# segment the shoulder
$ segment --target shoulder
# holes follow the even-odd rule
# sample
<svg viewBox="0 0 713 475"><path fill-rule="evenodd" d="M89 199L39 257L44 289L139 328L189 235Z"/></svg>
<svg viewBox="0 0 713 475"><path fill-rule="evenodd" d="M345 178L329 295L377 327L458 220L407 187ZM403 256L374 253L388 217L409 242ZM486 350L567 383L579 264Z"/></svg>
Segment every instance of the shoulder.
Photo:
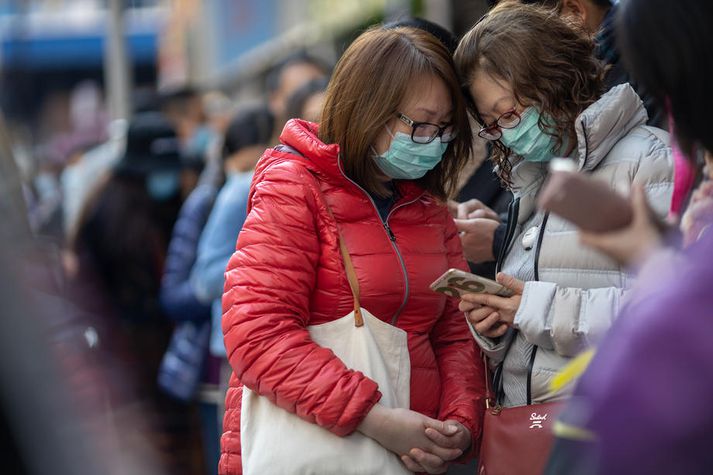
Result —
<svg viewBox="0 0 713 475"><path fill-rule="evenodd" d="M670 145L670 138L668 132L654 127L646 126L638 126L633 129L616 143L609 153L605 161L609 163L625 162L658 161L660 165L672 164L672 151Z"/></svg>
<svg viewBox="0 0 713 475"><path fill-rule="evenodd" d="M631 130L628 134L618 141L597 169L598 174L613 178L626 176L631 180L646 186L668 186L673 184L674 163L672 150L669 144L669 134L663 130L647 126L640 126Z"/></svg>
<svg viewBox="0 0 713 475"><path fill-rule="evenodd" d="M301 188L314 188L319 186L317 178L310 170L302 158L272 149L268 149L258 165L252 184L253 192L263 186L283 186Z"/></svg>
<svg viewBox="0 0 713 475"><path fill-rule="evenodd" d="M181 212L182 215L186 213L190 214L199 212L209 206L210 206L216 195L216 188L212 185L204 184L196 187L189 195L186 199Z"/></svg>

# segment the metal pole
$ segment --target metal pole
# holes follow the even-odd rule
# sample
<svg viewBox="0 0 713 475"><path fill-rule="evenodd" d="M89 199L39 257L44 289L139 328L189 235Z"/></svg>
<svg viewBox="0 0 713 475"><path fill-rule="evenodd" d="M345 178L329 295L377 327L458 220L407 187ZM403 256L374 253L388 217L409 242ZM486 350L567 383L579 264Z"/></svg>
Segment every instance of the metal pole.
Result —
<svg viewBox="0 0 713 475"><path fill-rule="evenodd" d="M126 45L124 35L124 9L123 0L109 0L107 15L107 31L104 48L104 66L105 88L108 99L110 113L113 119L128 119L131 113L130 98L131 70L126 51Z"/></svg>
<svg viewBox="0 0 713 475"><path fill-rule="evenodd" d="M453 30L452 4L450 0L425 0L424 4L425 8L424 15L425 19L429 20L451 31Z"/></svg>

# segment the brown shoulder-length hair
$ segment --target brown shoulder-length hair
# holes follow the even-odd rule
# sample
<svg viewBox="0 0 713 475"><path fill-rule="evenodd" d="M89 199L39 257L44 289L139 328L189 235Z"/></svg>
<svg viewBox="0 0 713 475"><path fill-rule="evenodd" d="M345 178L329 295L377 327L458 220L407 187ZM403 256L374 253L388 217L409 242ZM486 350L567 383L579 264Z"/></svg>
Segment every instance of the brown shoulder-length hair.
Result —
<svg viewBox="0 0 713 475"><path fill-rule="evenodd" d="M477 121L484 125L470 94L470 87L476 74L482 72L496 80L505 82L512 88L515 98L521 104L536 107L541 113L539 127L556 139L553 151L560 151L565 143L574 148L577 141L574 127L577 116L600 97L604 88L604 67L594 56L594 41L582 28L563 20L554 9L505 1L500 4L478 22L461 40L454 57L469 105ZM498 167L501 180L510 185L511 164L508 158L511 152L499 142L495 142L493 158Z"/></svg>
<svg viewBox="0 0 713 475"><path fill-rule="evenodd" d="M353 180L368 191L381 196L388 196L388 190L378 178L379 170L374 160L372 147L387 123L395 117L415 78L422 74L433 74L443 80L452 98L452 121L457 132L455 140L450 143L441 162L416 183L438 199L445 199L454 193L458 175L469 157L472 141L472 135L467 115L467 108L451 56L445 46L429 33L415 28L407 27L390 28L372 27L356 39L345 52L337 64L327 90L319 132L322 142L339 144L345 173Z"/></svg>

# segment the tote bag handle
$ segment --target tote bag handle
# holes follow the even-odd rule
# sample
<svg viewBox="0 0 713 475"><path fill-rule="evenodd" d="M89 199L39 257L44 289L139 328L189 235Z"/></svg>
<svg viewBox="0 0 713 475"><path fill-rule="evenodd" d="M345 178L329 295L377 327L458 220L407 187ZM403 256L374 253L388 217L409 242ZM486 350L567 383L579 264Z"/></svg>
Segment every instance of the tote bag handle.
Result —
<svg viewBox="0 0 713 475"><path fill-rule="evenodd" d="M363 315L361 311L359 287L356 272L346 245L339 229L339 224L331 210L331 209L318 183L319 192L322 197L325 206L328 213L334 220L336 224L338 232L338 238L340 251L350 288L353 296L355 324L356 328L364 325ZM281 152L299 156L303 156L301 153L292 147L282 144L275 147L275 149Z"/></svg>
<svg viewBox="0 0 713 475"><path fill-rule="evenodd" d="M340 231L338 238L340 249L349 284L353 296L355 325L356 327L360 327L364 325L363 314L362 316L360 301L359 286L355 270L349 253ZM334 218L332 213L325 201L329 214Z"/></svg>

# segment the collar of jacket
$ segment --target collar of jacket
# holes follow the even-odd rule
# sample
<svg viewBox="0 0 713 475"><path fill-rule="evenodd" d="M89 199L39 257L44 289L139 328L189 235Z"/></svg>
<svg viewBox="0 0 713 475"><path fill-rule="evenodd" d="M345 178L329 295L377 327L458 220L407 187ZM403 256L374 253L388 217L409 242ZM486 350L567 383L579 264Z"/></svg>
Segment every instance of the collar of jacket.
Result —
<svg viewBox="0 0 713 475"><path fill-rule="evenodd" d="M275 150L271 154L266 154L256 170L256 174L266 168L276 159L280 161L285 160L293 160L301 163L313 173L328 181L348 189L357 188L355 184L345 176L340 165L340 149L338 144L325 144L318 137L319 124L314 123L299 119L291 119L286 124L280 136L281 143L297 151L301 156L291 153L287 151L283 152ZM406 200L413 200L423 194L424 190L414 182L397 180L395 181L399 196L399 202ZM268 159L269 155L273 156L272 160Z"/></svg>
<svg viewBox="0 0 713 475"><path fill-rule="evenodd" d="M582 171L590 171L597 167L616 144L634 128L645 125L648 119L648 115L641 99L630 85L626 83L614 87L581 113L575 122L578 148L577 153L578 168Z"/></svg>

